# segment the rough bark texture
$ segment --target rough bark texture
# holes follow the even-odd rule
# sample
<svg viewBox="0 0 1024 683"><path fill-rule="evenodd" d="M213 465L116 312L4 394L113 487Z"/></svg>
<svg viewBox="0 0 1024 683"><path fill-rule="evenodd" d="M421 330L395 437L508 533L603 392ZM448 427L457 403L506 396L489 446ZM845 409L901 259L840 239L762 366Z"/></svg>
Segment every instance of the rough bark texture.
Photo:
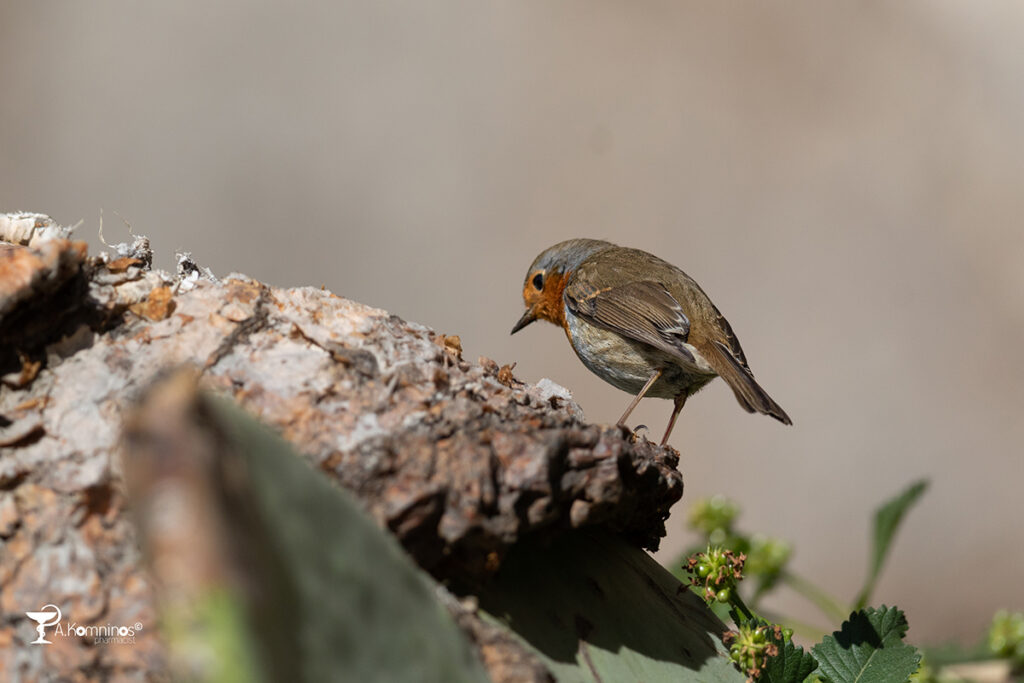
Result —
<svg viewBox="0 0 1024 683"><path fill-rule="evenodd" d="M157 635L150 577L142 570L134 532L126 515L119 448L123 414L161 369L189 363L200 368L203 384L228 395L279 432L311 462L355 494L378 523L392 532L419 564L435 576L465 587L487 579L516 540L602 525L649 549L657 547L670 506L683 495L676 454L608 427L588 426L565 390L547 381L529 387L491 360L464 361L457 337L439 335L424 327L314 288L277 289L238 275L216 281L183 256L176 277L151 270L147 242L119 246L117 257L88 258L84 244L53 235L32 239L53 224L44 217L0 216L0 289L0 540L0 677L10 681L55 676L70 680L161 679L164 653ZM65 605L65 617L79 624L140 624L133 644L65 638L48 647L30 646L35 626L23 613L50 603ZM477 641L494 680L517 680L516 662L534 663L467 610L456 611L459 624Z"/></svg>

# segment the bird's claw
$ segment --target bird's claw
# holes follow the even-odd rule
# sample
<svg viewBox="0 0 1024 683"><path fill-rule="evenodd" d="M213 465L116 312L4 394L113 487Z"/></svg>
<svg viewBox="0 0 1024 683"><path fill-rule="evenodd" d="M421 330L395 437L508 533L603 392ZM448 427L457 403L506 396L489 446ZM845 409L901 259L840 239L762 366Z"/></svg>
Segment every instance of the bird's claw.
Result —
<svg viewBox="0 0 1024 683"><path fill-rule="evenodd" d="M642 424L638 425L635 428L631 429L626 425L620 423L618 426L623 432L623 434L629 438L631 443L635 443L642 438L646 438L646 434L649 430L647 426Z"/></svg>

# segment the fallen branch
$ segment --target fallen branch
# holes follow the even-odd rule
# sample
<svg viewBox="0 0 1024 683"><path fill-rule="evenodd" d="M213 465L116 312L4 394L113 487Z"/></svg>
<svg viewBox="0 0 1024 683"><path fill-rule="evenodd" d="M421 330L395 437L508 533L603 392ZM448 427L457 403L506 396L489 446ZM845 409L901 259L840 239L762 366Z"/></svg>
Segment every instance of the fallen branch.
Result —
<svg viewBox="0 0 1024 683"><path fill-rule="evenodd" d="M476 364L463 359L458 339L315 288L276 289L242 276L203 278L189 258L174 276L151 269L147 242L119 246L117 256L88 257L83 243L70 241L45 217L5 216L0 227L0 313L0 534L5 546L0 561L0 670L4 677L55 675L154 677L164 666L149 575L141 569L135 532L126 515L122 463L117 455L123 418L141 391L166 368L187 365L199 369L201 386L228 396L284 436L309 462L356 495L370 516L393 534L422 568L456 588L477 586L500 569L509 550L525 538L539 544L575 529L596 528L613 531L640 547L656 549L670 508L683 494L676 454L613 428L588 425L567 391L546 380L532 387L516 380L510 369L482 357ZM36 631L24 612L59 603L78 624L143 624L132 645L97 643L67 637L44 649L28 646ZM469 632L487 632L470 613L459 618Z"/></svg>

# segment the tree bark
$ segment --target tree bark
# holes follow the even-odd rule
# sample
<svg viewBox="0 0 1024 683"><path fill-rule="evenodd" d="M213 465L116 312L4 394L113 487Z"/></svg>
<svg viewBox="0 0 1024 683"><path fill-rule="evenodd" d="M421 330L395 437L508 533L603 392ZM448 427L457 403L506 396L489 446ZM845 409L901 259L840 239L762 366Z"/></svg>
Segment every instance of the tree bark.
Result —
<svg viewBox="0 0 1024 683"><path fill-rule="evenodd" d="M526 538L535 543L584 527L607 528L643 548L656 549L670 508L684 490L676 453L613 428L586 424L567 391L546 380L529 386L492 360L465 361L458 339L316 288L278 289L237 274L218 281L182 255L175 275L152 270L147 241L118 246L116 256L88 257L84 243L69 241L46 216L0 215L0 537L0 676L7 680L39 678L162 680L167 670L154 604L154 576L143 568L135 531L126 510L121 439L122 421L141 391L169 367L195 366L202 386L228 396L281 434L314 466L355 495L380 527L389 530L422 568L460 593L488 581L513 546ZM449 607L477 645L494 680L511 680L535 664L513 640L499 636L457 600ZM57 604L67 619L81 625L140 625L132 643L96 642L86 638L54 638L51 646L30 645L36 626L24 613Z"/></svg>

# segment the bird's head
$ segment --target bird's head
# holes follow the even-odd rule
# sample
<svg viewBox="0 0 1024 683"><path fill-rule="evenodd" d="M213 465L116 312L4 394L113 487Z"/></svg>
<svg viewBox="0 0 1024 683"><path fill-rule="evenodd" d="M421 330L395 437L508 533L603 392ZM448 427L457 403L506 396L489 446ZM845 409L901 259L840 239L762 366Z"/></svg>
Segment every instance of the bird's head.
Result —
<svg viewBox="0 0 1024 683"><path fill-rule="evenodd" d="M527 272L523 287L523 299L527 309L512 329L512 335L536 320L545 320L564 327L565 321L564 306L562 296L570 275L578 266L595 253L614 246L610 243L598 240L586 239L574 239L560 243L548 248L536 257Z"/></svg>

